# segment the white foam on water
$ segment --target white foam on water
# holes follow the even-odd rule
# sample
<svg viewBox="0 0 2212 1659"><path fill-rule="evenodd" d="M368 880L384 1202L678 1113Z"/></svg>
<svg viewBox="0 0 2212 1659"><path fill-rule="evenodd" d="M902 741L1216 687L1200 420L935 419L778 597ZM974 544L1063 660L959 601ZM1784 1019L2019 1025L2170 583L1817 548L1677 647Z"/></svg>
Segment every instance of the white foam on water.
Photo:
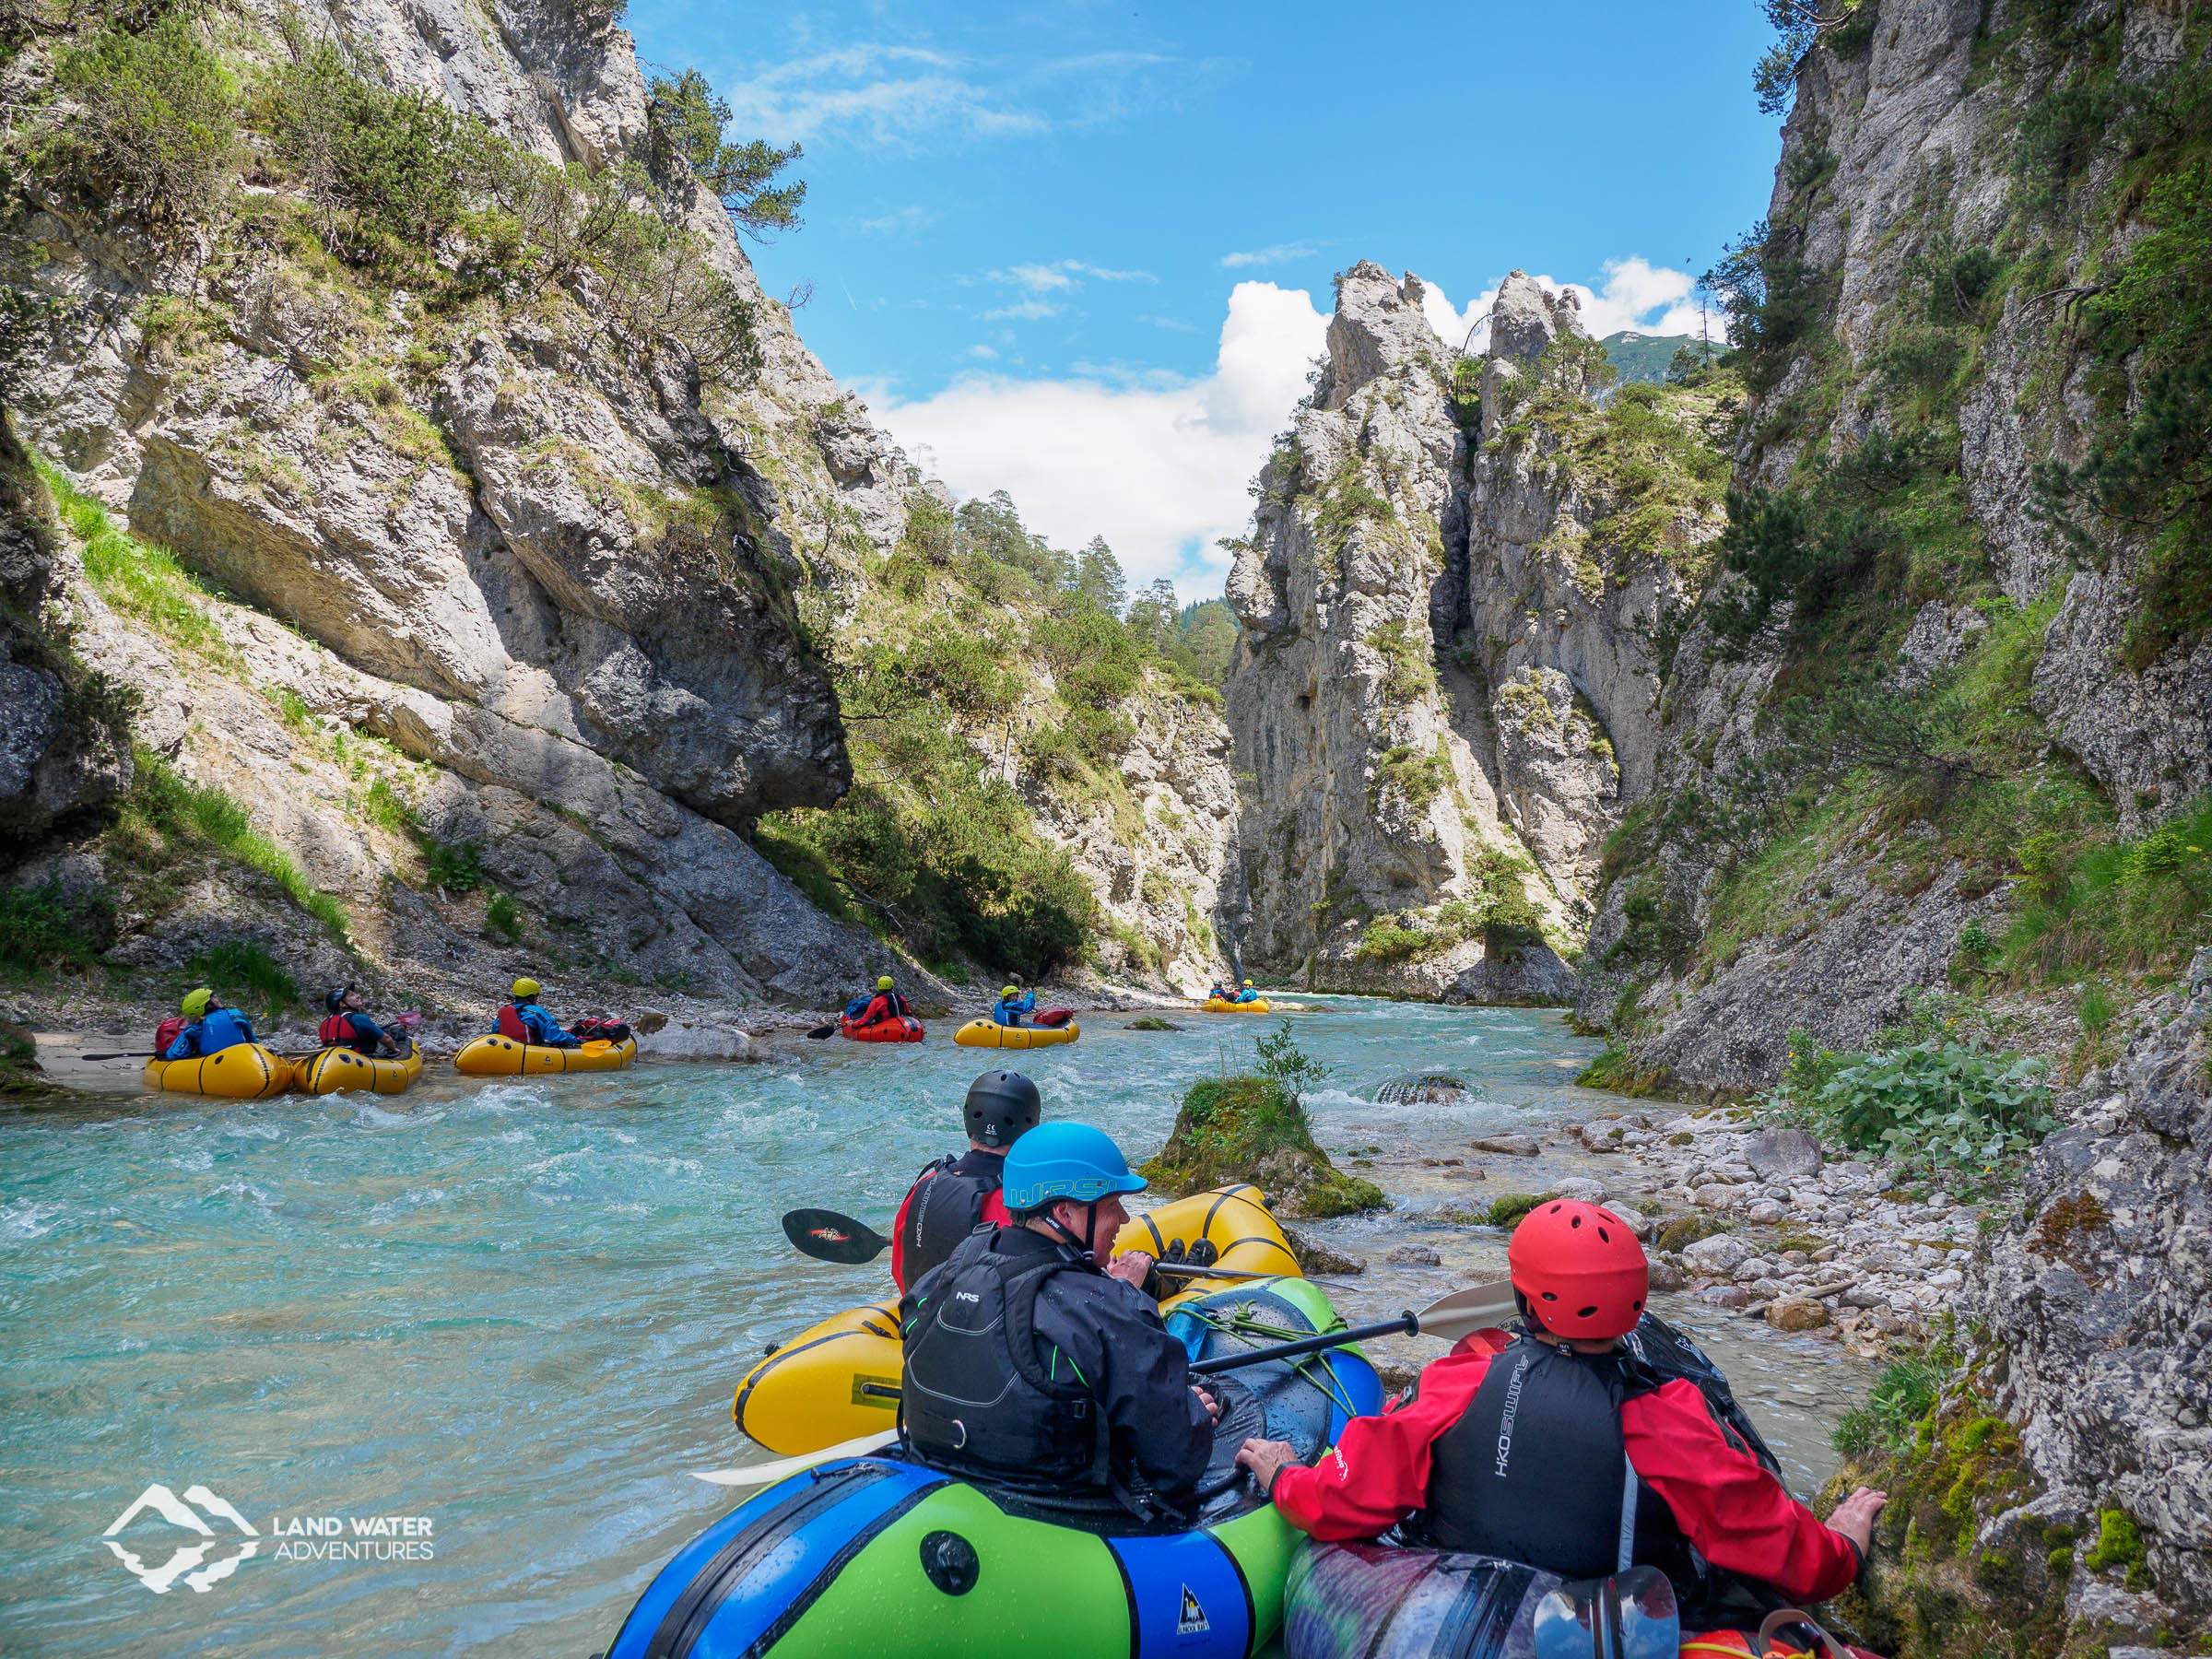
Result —
<svg viewBox="0 0 2212 1659"><path fill-rule="evenodd" d="M276 1124L253 1122L230 1122L222 1126L221 1132L226 1137L240 1138L253 1138L273 1141L282 1139L282 1132Z"/></svg>
<svg viewBox="0 0 2212 1659"><path fill-rule="evenodd" d="M0 1241L14 1243L27 1242L49 1236L67 1212L67 1206L29 1201L18 1201L0 1209Z"/></svg>

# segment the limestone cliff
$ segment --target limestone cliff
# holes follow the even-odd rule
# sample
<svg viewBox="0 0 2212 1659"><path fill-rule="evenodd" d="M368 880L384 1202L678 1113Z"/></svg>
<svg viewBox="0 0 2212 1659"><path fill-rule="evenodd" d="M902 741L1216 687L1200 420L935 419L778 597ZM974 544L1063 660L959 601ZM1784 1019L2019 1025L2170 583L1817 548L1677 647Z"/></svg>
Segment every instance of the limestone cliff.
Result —
<svg viewBox="0 0 2212 1659"><path fill-rule="evenodd" d="M551 963L575 979L819 1006L894 959L875 933L825 914L749 844L761 816L835 804L853 776L833 673L878 565L900 545L924 483L798 340L786 308L762 294L725 213L666 142L628 38L592 6L363 3L299 9L269 0L212 31L184 18L77 16L59 33L9 37L4 70L12 187L0 229L8 410L26 444L55 467L53 499L31 479L16 498L46 524L23 567L83 672L13 658L39 738L13 721L5 767L18 881L60 885L117 923L110 959L178 964L224 938L256 939L304 974L336 962L334 928L383 969L475 995L518 962ZM110 821L31 845L68 808L113 799L132 777L113 730L59 720L69 684L121 687L141 749L184 786L227 793L246 815L226 844L265 846L297 878L269 883L217 859L149 879ZM199 96L217 136L196 194L71 135L100 125L99 50L171 63L172 101ZM316 100L383 120L418 173L348 180ZM1223 793L1186 759L1206 744L1169 719L1137 766L1156 794ZM1152 962L1186 935L1180 904L1124 924ZM296 911L316 890L339 896L317 924ZM407 242L420 216L444 211L447 229ZM437 158L467 154L461 177L437 177Z"/></svg>
<svg viewBox="0 0 2212 1659"><path fill-rule="evenodd" d="M1254 531L1230 576L1229 598L1243 628L1227 689L1244 787L1243 861L1252 905L1243 947L1255 962L1324 986L1488 1000L1559 997L1569 982L1556 949L1574 949L1591 915L1599 842L1628 803L1653 788L1657 759L1655 638L1678 609L1715 527L1721 471L1709 428L1724 415L1723 394L1644 386L1600 406L1608 373L1572 306L1515 271L1495 300L1488 359L1454 361L1421 315L1419 285L1363 263L1343 276L1315 391L1263 475Z"/></svg>

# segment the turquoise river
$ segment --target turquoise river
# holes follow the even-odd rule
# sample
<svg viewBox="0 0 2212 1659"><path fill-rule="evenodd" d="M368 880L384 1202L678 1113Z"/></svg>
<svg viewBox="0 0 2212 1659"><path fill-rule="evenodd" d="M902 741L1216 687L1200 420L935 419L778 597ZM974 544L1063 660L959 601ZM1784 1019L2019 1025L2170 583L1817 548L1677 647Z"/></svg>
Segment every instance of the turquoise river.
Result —
<svg viewBox="0 0 2212 1659"><path fill-rule="evenodd" d="M759 1458L729 1421L732 1384L764 1345L888 1288L887 1267L830 1268L795 1256L776 1226L787 1207L823 1205L885 1225L916 1169L956 1143L959 1096L991 1056L941 1040L912 1048L780 1041L764 1063L480 1085L441 1071L408 1096L235 1104L133 1097L0 1116L0 1650L13 1654L592 1654L603 1647L657 1565L735 1499L688 1472ZM1490 1130L1543 1128L1631 1105L1571 1085L1594 1049L1552 1012L1314 998L1295 1023L1300 1043L1334 1073L1309 1103L1324 1147L1381 1146L1372 1171L1400 1208L1316 1230L1375 1265L1338 1297L1355 1318L1387 1314L1502 1267L1502 1237L1432 1217L1445 1203L1485 1205L1538 1166L1494 1159L1488 1177L1421 1162ZM1130 1031L1124 1016L1087 1018L1081 1042L1025 1056L1053 1114L1089 1117L1139 1157L1158 1148L1189 1081L1249 1061L1256 1019L1187 1014L1179 1032ZM1827 1427L1865 1383L1838 1349L1664 1297L1658 1305L1708 1341L1806 1494L1828 1473ZM205 1561L233 1570L151 1591L101 1536L152 1483L225 1500L262 1540L245 1559L243 1535L223 1519ZM276 1533L277 1529L397 1516L381 1559L333 1560ZM1372 1105L1377 1084L1418 1068L1450 1068L1477 1097L1454 1108ZM149 1573L194 1536L147 1512L121 1539ZM1408 1241L1437 1250L1441 1266L1387 1266L1384 1253Z"/></svg>

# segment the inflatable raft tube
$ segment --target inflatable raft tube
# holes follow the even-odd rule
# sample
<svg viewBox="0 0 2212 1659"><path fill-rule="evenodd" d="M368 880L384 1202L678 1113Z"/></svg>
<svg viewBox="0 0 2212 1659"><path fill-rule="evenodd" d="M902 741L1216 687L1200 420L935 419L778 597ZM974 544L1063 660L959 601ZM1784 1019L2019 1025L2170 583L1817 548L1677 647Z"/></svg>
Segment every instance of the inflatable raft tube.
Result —
<svg viewBox="0 0 2212 1659"><path fill-rule="evenodd" d="M1218 1266L1241 1273L1260 1273L1297 1278L1302 1270L1258 1187L1241 1184L1203 1191L1156 1207L1133 1218L1116 1238L1116 1252L1140 1250L1162 1261ZM1193 1279L1178 1293L1162 1300L1162 1313L1240 1281Z"/></svg>
<svg viewBox="0 0 2212 1659"><path fill-rule="evenodd" d="M954 1034L954 1041L961 1046L1011 1049L1030 1049L1073 1042L1081 1035L1079 1026L1073 1021L1060 1027L1008 1027L986 1018L979 1018L959 1028Z"/></svg>
<svg viewBox="0 0 2212 1659"><path fill-rule="evenodd" d="M909 1017L894 1020L883 1020L870 1026L860 1027L841 1018L839 1023L843 1035L850 1040L865 1042L919 1042L924 1040L925 1029L920 1021Z"/></svg>
<svg viewBox="0 0 2212 1659"><path fill-rule="evenodd" d="M1236 1449L1252 1433L1288 1441L1309 1464L1319 1456L1351 1411L1377 1411L1382 1392L1371 1365L1348 1349L1323 1378L1283 1362L1222 1377L1225 1408L1195 1524L1186 1532L1147 1532L1115 1508L1064 1508L951 1477L892 1455L834 1461L768 1488L678 1551L635 1604L606 1659L969 1659L976 1653L1049 1653L1058 1659L1244 1659L1274 1638L1296 1535L1233 1465Z"/></svg>
<svg viewBox="0 0 2212 1659"><path fill-rule="evenodd" d="M171 1061L148 1060L141 1077L146 1088L208 1097L250 1100L266 1099L284 1093L294 1081L297 1063L258 1043L235 1044L208 1056Z"/></svg>
<svg viewBox="0 0 2212 1659"><path fill-rule="evenodd" d="M454 1068L465 1075L483 1077L535 1076L573 1072L618 1070L627 1066L636 1058L637 1045L634 1036L616 1045L600 1039L571 1048L520 1043L503 1036L493 1034L475 1038L454 1056Z"/></svg>
<svg viewBox="0 0 2212 1659"><path fill-rule="evenodd" d="M318 1096L339 1092L364 1091L388 1095L403 1093L419 1077L424 1062L419 1045L410 1044L407 1054L391 1058L365 1056L345 1047L326 1048L298 1065L295 1087L306 1094Z"/></svg>
<svg viewBox="0 0 2212 1659"><path fill-rule="evenodd" d="M1218 998L1208 998L1201 1006L1202 1011L1219 1013L1253 1013L1264 1014L1270 1011L1270 1006L1265 998L1247 1003L1239 1003Z"/></svg>
<svg viewBox="0 0 2212 1659"><path fill-rule="evenodd" d="M895 1297L835 1314L779 1345L747 1371L734 1390L733 1419L749 1438L782 1455L798 1455L894 1427L901 1367ZM1238 1185L1200 1193L1156 1208L1130 1223L1115 1240L1119 1250L1141 1250L1169 1261L1193 1260L1248 1272L1299 1276L1295 1258L1256 1186ZM1161 1303L1163 1314L1250 1281L1190 1280ZM1325 1324L1332 1316L1316 1288L1319 1305L1307 1314ZM1271 1288L1284 1296L1296 1294L1279 1282Z"/></svg>

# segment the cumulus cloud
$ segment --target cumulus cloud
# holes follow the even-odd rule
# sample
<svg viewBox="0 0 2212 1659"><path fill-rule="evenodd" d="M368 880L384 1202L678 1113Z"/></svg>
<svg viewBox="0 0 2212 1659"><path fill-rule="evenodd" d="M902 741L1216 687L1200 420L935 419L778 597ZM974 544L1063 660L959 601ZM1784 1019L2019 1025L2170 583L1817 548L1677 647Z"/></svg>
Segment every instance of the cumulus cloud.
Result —
<svg viewBox="0 0 2212 1659"><path fill-rule="evenodd" d="M1220 257L1218 263L1221 267L1232 269L1283 263L1311 256L1319 251L1314 244L1300 241L1273 245L1263 249L1230 253Z"/></svg>
<svg viewBox="0 0 2212 1659"><path fill-rule="evenodd" d="M1533 278L1554 294L1571 289L1577 295L1583 326L1599 339L1624 330L1651 335L1697 335L1701 324L1699 309L1692 300L1696 280L1687 273L1653 265L1640 255L1604 263L1602 287L1560 282L1544 274ZM1441 288L1425 278L1424 314L1445 343L1478 352L1488 347L1488 312L1499 290L1496 283L1478 293L1462 309L1454 309ZM1709 317L1716 340L1721 336L1722 319L1716 312Z"/></svg>
<svg viewBox="0 0 2212 1659"><path fill-rule="evenodd" d="M979 137L1035 135L1050 129L1046 118L968 78L956 58L925 49L877 43L858 43L765 66L725 88L738 131L759 132L778 142L812 141L832 129L881 145L907 145L924 132L951 127Z"/></svg>
<svg viewBox="0 0 2212 1659"><path fill-rule="evenodd" d="M1103 534L1136 585L1163 575L1175 579L1186 600L1218 595L1227 562L1213 543L1247 528L1252 505L1246 488L1305 386L1311 360L1321 352L1327 320L1306 291L1245 280L1230 295L1211 374L1022 381L994 375L966 379L927 399L878 402L881 422L919 462L964 497L1005 488L1033 528L1069 548Z"/></svg>

